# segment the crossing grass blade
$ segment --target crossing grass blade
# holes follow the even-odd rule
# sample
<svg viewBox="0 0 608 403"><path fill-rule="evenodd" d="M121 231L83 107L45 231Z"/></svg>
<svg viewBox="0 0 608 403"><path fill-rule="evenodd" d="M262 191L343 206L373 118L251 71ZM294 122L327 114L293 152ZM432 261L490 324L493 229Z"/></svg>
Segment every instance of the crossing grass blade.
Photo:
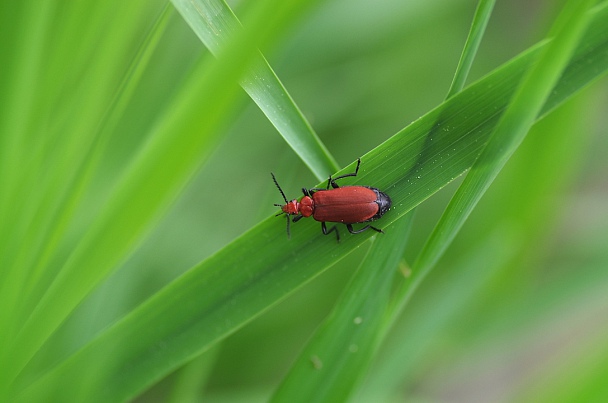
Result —
<svg viewBox="0 0 608 403"><path fill-rule="evenodd" d="M413 214L394 223L389 234L377 236L361 266L343 292L342 296L294 364L273 397L272 402L335 402L344 401L354 392L357 381L362 378L380 343L386 312L389 306L392 284L395 277L398 265L402 257L411 226Z"/></svg>
<svg viewBox="0 0 608 403"><path fill-rule="evenodd" d="M359 380L363 378L371 362L371 358L386 335L386 316L389 309L390 293L398 262L408 240L408 236L415 209L395 224L388 239L372 244L368 256L354 275L341 300L336 303L333 311L307 345L273 397L274 402L331 402L346 401L348 396L354 394ZM481 0L479 4L450 89L447 96L449 98L459 92L463 87L487 25L494 4L493 0L487 1ZM312 356L316 361L311 364Z"/></svg>
<svg viewBox="0 0 608 403"><path fill-rule="evenodd" d="M523 140L533 124L568 62L587 26L589 15L588 10L593 1L581 2L572 0L564 10L562 16L567 22L557 21L556 26L561 27L561 31L554 27L553 32L559 32L541 52L539 62L532 67L530 73L526 74L512 101L498 123L490 140L477 159L453 198L413 266L414 274L410 282L404 283L399 294L395 316L401 310L413 291L433 267L447 248L479 200Z"/></svg>

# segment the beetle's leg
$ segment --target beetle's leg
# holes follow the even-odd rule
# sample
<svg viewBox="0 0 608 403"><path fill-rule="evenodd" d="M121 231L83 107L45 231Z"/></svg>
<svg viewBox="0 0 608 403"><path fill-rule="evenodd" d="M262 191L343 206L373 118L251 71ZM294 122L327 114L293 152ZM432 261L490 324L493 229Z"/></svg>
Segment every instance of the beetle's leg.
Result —
<svg viewBox="0 0 608 403"><path fill-rule="evenodd" d="M288 239L290 239L290 218L289 214L286 214L287 220L287 229Z"/></svg>
<svg viewBox="0 0 608 403"><path fill-rule="evenodd" d="M384 233L384 231L370 225L366 225L366 226L358 230L354 230L352 226L352 224L345 224L348 230L351 234L358 234L370 229L374 230L380 233Z"/></svg>
<svg viewBox="0 0 608 403"><path fill-rule="evenodd" d="M336 233L337 240L339 243L340 239L340 238L338 230L336 225L334 225L331 229L327 230L326 223L324 222L321 223L322 229L322 231L324 235L328 235L329 233L334 232Z"/></svg>
<svg viewBox="0 0 608 403"><path fill-rule="evenodd" d="M298 222L299 220L303 218L303 215L299 214L299 215L294 216L292 221L294 222Z"/></svg>
<svg viewBox="0 0 608 403"><path fill-rule="evenodd" d="M329 178L327 188L328 190L329 188L330 183L333 188L339 188L339 187L335 181L344 178L357 176L361 161L360 160L358 157L356 169L354 173L345 174L334 178L332 180L331 175Z"/></svg>
<svg viewBox="0 0 608 403"><path fill-rule="evenodd" d="M315 193L318 191L327 190L323 188L312 188L308 189L302 188L302 190L305 196L312 197L314 193Z"/></svg>

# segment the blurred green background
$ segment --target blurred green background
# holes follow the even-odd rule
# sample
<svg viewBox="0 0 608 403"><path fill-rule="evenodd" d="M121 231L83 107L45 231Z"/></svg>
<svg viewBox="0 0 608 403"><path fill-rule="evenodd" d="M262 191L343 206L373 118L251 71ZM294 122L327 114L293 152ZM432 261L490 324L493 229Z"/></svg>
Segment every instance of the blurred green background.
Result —
<svg viewBox="0 0 608 403"><path fill-rule="evenodd" d="M605 78L591 85L535 126L532 132L490 189L433 273L426 279L375 360L354 401L578 401L608 398L605 381L608 376L608 158L608 92ZM333 0L319 3L301 15L264 55L340 166L347 165L443 101L449 87L476 5L476 1L360 1ZM317 181L242 90L227 120L221 125L211 157L127 261L86 298L53 336L55 350L44 349L38 358L42 366L70 353L174 279L277 210L271 205L282 201L268 174L275 171L288 197L296 197L302 186L312 187ZM6 87L30 85L32 98L16 99L0 94L5 116L16 111L34 117L28 146L41 165L63 164L62 127L78 132L95 131L113 98L108 82L118 85L166 3L155 0L140 4L73 2L51 6L56 20L36 21L42 13L35 4L2 5L6 46L22 42L33 47L9 48L0 58L5 59L2 82ZM338 296L366 251L361 248L201 357L192 367L209 376L204 389L205 402L266 401ZM185 84L201 59L212 58L177 12L168 11L163 32L121 114L113 121L98 165L88 178L67 233L54 250L57 261L67 256L149 134L157 116ZM498 1L468 82L474 81L542 39L562 5L561 1ZM458 184L458 179L418 208L406 257L413 260ZM166 378L136 399L140 402L166 401L185 368ZM43 178L31 194L31 203L44 206L46 192L57 183ZM21 81L24 66L13 60L30 60L34 82ZM12 239L3 228L4 262L10 262ZM246 3L230 2L237 16ZM48 35L36 42L36 27Z"/></svg>

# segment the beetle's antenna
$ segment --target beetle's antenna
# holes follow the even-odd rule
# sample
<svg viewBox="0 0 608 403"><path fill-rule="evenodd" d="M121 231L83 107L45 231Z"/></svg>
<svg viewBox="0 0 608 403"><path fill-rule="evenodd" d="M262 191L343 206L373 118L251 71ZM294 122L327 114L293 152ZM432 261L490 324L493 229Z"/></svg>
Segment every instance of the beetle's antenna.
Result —
<svg viewBox="0 0 608 403"><path fill-rule="evenodd" d="M277 181L273 173L271 171L271 175L276 186L280 192L286 204L288 201L285 195ZM281 205L276 205L275 203L275 206L279 206Z"/></svg>
<svg viewBox="0 0 608 403"><path fill-rule="evenodd" d="M286 204L289 203L283 191L277 181L273 173L271 171L271 175L274 182L276 186L280 192ZM275 216L278 216L282 214L285 214L287 219L286 228L288 236L288 239L290 239L290 214L285 212L280 213ZM280 204L274 204L274 206L280 207L284 206Z"/></svg>

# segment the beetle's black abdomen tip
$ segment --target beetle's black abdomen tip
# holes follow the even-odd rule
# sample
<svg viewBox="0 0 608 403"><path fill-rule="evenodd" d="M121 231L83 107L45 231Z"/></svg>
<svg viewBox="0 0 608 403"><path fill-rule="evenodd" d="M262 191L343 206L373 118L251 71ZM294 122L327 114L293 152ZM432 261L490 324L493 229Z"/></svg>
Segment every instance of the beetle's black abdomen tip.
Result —
<svg viewBox="0 0 608 403"><path fill-rule="evenodd" d="M372 218L366 221L373 221L378 219L382 217L390 208L392 204L392 201L389 196L385 193L376 188L370 187L368 188L372 190L376 193L376 198L375 203L377 204L378 208L377 212Z"/></svg>
<svg viewBox="0 0 608 403"><path fill-rule="evenodd" d="M390 198L386 193L379 191L378 192L378 197L376 202L378 205L379 209L377 214L376 214L378 218L385 214L390 208L392 204L392 202Z"/></svg>

